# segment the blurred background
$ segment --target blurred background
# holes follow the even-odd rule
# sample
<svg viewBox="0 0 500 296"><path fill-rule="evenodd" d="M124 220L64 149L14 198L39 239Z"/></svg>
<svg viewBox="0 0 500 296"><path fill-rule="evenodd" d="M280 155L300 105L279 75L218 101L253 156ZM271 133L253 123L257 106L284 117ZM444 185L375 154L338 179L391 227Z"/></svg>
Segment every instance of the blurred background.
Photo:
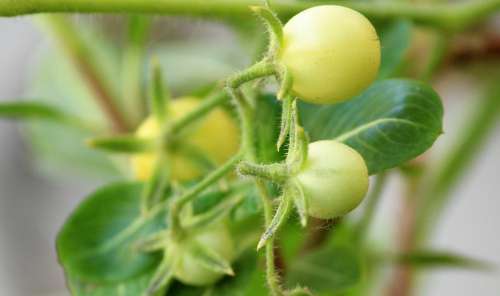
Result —
<svg viewBox="0 0 500 296"><path fill-rule="evenodd" d="M62 155L60 150L69 145L55 130L52 139L40 139L39 130L51 130L51 126L34 122L28 125L0 119L0 295L20 296L69 295L65 290L63 273L57 262L54 244L56 234L63 221L82 198L104 182L117 177L117 168L90 155L78 156L72 152ZM433 236L432 245L439 249L449 250L500 265L500 179L498 169L500 165L500 126L497 119L496 124L470 169L463 177ZM0 101L37 97L51 91L68 101L69 108L87 108L92 114L92 106L77 106L62 88L72 82L53 78L68 75L62 70L65 66L48 57L61 54L52 47L52 42L29 17L0 18ZM223 77L248 63L248 55L236 45L238 37L222 25L190 20L167 21L160 31L159 29L150 45L165 41L166 51L173 50L161 61L167 64L167 74L178 93L190 86L188 81L209 81L214 76ZM481 77L475 75L475 71L463 70L471 63L466 53L462 62L439 71L432 82L445 103L445 134L439 138L428 157L445 155L451 141L457 138L463 129L463 122L482 93ZM492 296L500 294L500 273L436 270L419 279L423 282L418 295L440 296L445 295L471 295ZM379 241L392 241L396 235L391 225L398 224L402 191L400 178L393 174L384 195L382 208L378 212L372 237ZM47 165L53 155L87 164L87 168L80 165L78 169L62 165ZM114 24L121 25L121 18L110 17L105 20L112 36L121 34L113 31ZM488 26L500 38L500 22L494 19ZM87 24L102 17L81 17L76 21ZM189 73L190 65L197 66L197 74ZM102 174L89 174L92 169L99 170ZM184 49L185 42L191 42L188 50ZM39 71L44 67L50 67L51 71ZM493 58L500 59L500 49Z"/></svg>

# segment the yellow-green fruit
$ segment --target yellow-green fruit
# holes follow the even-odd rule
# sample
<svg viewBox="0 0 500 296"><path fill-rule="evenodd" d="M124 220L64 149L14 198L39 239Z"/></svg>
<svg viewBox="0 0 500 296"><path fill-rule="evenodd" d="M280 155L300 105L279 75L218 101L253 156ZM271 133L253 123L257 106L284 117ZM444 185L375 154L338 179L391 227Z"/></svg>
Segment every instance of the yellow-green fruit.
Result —
<svg viewBox="0 0 500 296"><path fill-rule="evenodd" d="M308 213L310 216L322 219L329 219L345 215L358 206L367 192L369 183L368 172L365 162L361 155L357 151L342 143L331 140L325 140L310 143L308 147L308 154L306 162L304 166L296 177L298 182L301 186L308 204Z"/></svg>
<svg viewBox="0 0 500 296"><path fill-rule="evenodd" d="M304 10L289 20L284 27L284 46L280 54L280 60L290 69L293 79L293 91L303 100L311 103L324 104L338 103L357 95L374 81L377 75L380 63L380 43L375 29L367 18L358 12L345 7L334 5L323 5Z"/></svg>
<svg viewBox="0 0 500 296"><path fill-rule="evenodd" d="M212 285L225 274L207 268L193 257L193 255L190 251L190 244L196 243L210 249L220 257L228 262L232 261L235 255L234 244L226 224L220 223L199 232L179 243L174 242L169 246L173 262L175 262L173 269L173 273L176 279L187 285L201 286Z"/></svg>
<svg viewBox="0 0 500 296"><path fill-rule="evenodd" d="M221 108L216 108L209 113L203 118L194 123L181 132L180 137L181 144L190 146L205 154L212 161L217 164L221 164L231 157L239 148L239 133L238 128L232 117ZM179 150L168 152L168 160L171 166L171 171L172 179L180 181L184 181L199 177L203 172L203 168L179 148ZM133 171L137 179L142 180L146 180L150 178L153 172L157 158L154 153L145 153L134 155L131 160ZM169 107L167 117L167 123L179 119L198 106L200 100L190 97L184 97L172 101ZM154 138L159 136L160 127L157 121L154 117L150 116L140 126L137 131L137 136L143 138Z"/></svg>

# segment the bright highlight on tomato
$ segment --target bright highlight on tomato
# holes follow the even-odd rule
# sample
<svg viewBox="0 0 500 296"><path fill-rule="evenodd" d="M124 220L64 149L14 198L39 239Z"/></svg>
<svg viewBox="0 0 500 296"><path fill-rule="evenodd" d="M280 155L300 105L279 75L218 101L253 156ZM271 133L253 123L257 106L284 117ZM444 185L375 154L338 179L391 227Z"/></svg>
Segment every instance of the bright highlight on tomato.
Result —
<svg viewBox="0 0 500 296"><path fill-rule="evenodd" d="M308 158L303 168L296 177L303 190L305 196L308 203L308 213L310 216L322 219L329 219L345 215L359 205L363 198L367 192L369 183L368 176L368 170L364 161L361 155L353 149L342 143L331 140L326 140L310 143L308 147Z"/></svg>
<svg viewBox="0 0 500 296"><path fill-rule="evenodd" d="M230 233L225 224L221 223L206 229L201 232L196 233L192 236L179 243L173 243L168 247L173 261L173 274L178 280L187 285L202 286L211 285L225 275L209 269L196 260L190 252L190 244L195 243L202 245L213 251L222 258L230 262L233 260L235 254L234 243L231 237Z"/></svg>
<svg viewBox="0 0 500 296"><path fill-rule="evenodd" d="M380 43L375 29L367 18L358 12L345 7L333 5L323 5L304 10L288 21L284 27L284 46L280 54L280 60L290 69L293 79L293 91L302 99L307 102L321 104L329 104L341 102L357 95L374 81L377 75L380 63Z"/></svg>
<svg viewBox="0 0 500 296"><path fill-rule="evenodd" d="M190 149L202 154L215 164L222 164L239 150L239 130L233 119L222 108L216 108L209 113L203 118L194 123L181 132L179 136L180 145L178 150L168 152L168 160L171 165L172 180L184 181L199 177L203 172L202 166L198 163L188 154ZM140 180L146 180L150 178L153 172L157 158L155 154L151 153L136 154L131 158L133 172L136 178ZM172 101L169 107L168 121L179 119L195 108L199 104L200 100L190 97L177 99ZM137 131L138 136L144 138L154 138L159 136L160 128L158 122L151 116L141 124Z"/></svg>

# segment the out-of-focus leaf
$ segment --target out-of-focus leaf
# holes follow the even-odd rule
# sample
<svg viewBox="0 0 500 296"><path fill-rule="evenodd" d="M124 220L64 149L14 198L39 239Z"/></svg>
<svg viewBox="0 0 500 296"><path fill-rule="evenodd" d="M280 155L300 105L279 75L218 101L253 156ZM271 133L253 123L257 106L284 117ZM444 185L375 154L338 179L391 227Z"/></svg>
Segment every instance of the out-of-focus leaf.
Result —
<svg viewBox="0 0 500 296"><path fill-rule="evenodd" d="M381 49L381 64L379 72L378 79L384 79L392 76L398 69L402 62L407 50L408 50L412 36L412 22L405 20L396 20L382 27L379 34L380 35Z"/></svg>
<svg viewBox="0 0 500 296"><path fill-rule="evenodd" d="M81 79L80 73L68 59L59 47L49 46L41 49L37 61L32 67L25 97L36 98L38 103L52 106L65 113L78 115L80 119L105 132L107 122L86 82ZM103 152L93 150L85 145L85 139L94 134L84 131L80 131L50 122L41 122L37 121L26 125L27 136L31 143L32 149L41 168L47 172L60 174L67 171L102 178L112 178L120 174L116 164L111 161ZM81 27L79 27L89 46L96 52L101 70L105 73L111 73L114 78L119 71L116 52L110 45ZM120 81L116 79L109 83L118 89Z"/></svg>
<svg viewBox="0 0 500 296"><path fill-rule="evenodd" d="M67 274L78 277L81 281L96 283L107 283L118 282L139 276L151 270L160 260L162 254L154 253L145 253L139 250L134 244L138 239L165 228L165 214L161 212L155 215L147 217L141 215L141 203L140 198L143 186L139 183L119 183L107 186L97 191L84 200L65 222L57 238L56 244L60 261Z"/></svg>
<svg viewBox="0 0 500 296"><path fill-rule="evenodd" d="M140 296L147 288L152 275L148 273L139 277L115 283L101 284L90 283L82 281L77 277L67 276L67 284L73 296ZM161 295L159 292L157 296Z"/></svg>
<svg viewBox="0 0 500 296"><path fill-rule="evenodd" d="M368 167L370 174L375 174L389 168L397 166L419 155L428 149L442 132L443 106L437 93L428 85L416 81L395 79L376 82L362 94L349 101L335 105L325 106L310 105L304 103L300 105L303 124L310 136L312 141L327 139L342 141L356 150L362 155Z"/></svg>
<svg viewBox="0 0 500 296"><path fill-rule="evenodd" d="M493 265L487 262L465 256L443 251L427 250L419 250L408 253L398 254L389 257L389 260L402 264L408 264L420 268L452 268L467 269L491 271L493 269Z"/></svg>
<svg viewBox="0 0 500 296"><path fill-rule="evenodd" d="M352 248L347 246L336 246L334 247L328 247L315 251L296 259L290 263L290 267L287 273L286 280L288 287L302 286L307 287L314 293L328 293L327 295L338 293L354 286L360 282L362 275L362 269L359 256L359 252Z"/></svg>
<svg viewBox="0 0 500 296"><path fill-rule="evenodd" d="M57 122L62 124L84 129L90 129L91 127L75 116L63 112L57 108L40 102L24 101L13 101L11 102L4 102L0 103L0 118L5 118L25 120L45 120Z"/></svg>

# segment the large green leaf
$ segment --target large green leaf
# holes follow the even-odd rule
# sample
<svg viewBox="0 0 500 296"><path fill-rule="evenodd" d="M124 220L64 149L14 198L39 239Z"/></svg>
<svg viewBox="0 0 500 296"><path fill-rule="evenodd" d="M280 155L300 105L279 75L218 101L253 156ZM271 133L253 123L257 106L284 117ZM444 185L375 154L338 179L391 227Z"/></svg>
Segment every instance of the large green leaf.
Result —
<svg viewBox="0 0 500 296"><path fill-rule="evenodd" d="M84 200L66 221L57 238L57 249L60 261L67 274L78 277L81 281L96 283L104 283L117 282L140 275L152 269L160 260L161 255L156 253L144 253L137 249L135 243L138 238L142 238L165 227L165 215L161 213L147 219L140 215L140 197L143 186L139 183L119 183L102 188Z"/></svg>
<svg viewBox="0 0 500 296"><path fill-rule="evenodd" d="M395 79L376 82L361 95L344 103L327 106L321 106L306 104L301 104L301 114L303 123L312 140L331 139L341 141L357 150L364 158L371 174L375 174L383 170L397 166L419 155L428 149L442 132L442 126L443 106L437 93L428 85L416 81Z"/></svg>
<svg viewBox="0 0 500 296"><path fill-rule="evenodd" d="M348 246L336 246L334 247L326 247L297 258L291 264L287 273L286 282L289 287L302 286L307 287L315 293L328 293L327 295L344 291L352 287L360 282L362 275L362 270L358 251Z"/></svg>
<svg viewBox="0 0 500 296"><path fill-rule="evenodd" d="M380 79L384 79L393 75L399 68L410 45L412 34L412 23L407 20L397 20L383 26L380 31L381 53L381 64L378 77Z"/></svg>

